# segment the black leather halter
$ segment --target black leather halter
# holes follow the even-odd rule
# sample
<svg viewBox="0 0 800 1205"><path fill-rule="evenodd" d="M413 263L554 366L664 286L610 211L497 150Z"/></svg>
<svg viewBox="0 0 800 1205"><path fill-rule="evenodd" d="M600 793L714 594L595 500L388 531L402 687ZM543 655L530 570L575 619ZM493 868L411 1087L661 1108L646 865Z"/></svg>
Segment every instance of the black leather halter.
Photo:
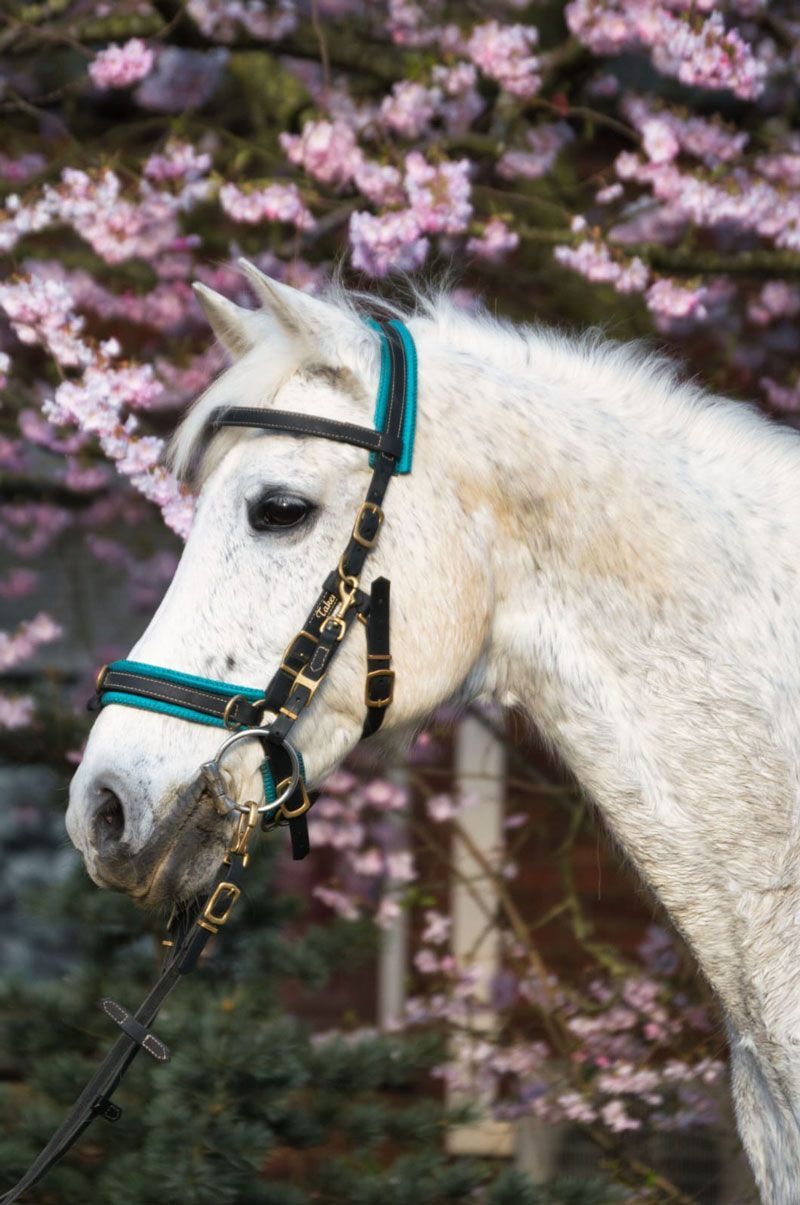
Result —
<svg viewBox="0 0 800 1205"><path fill-rule="evenodd" d="M122 1110L111 1099L132 1061L142 1048L161 1063L169 1059L169 1051L151 1028L165 1000L181 979L193 970L208 940L224 926L241 892L241 883L248 859L247 847L263 811L265 829L283 820L290 826L294 858L303 858L308 851L307 811L313 801L301 777L291 775L299 756L287 740L297 720L310 704L344 640L358 620L365 622L367 634L366 717L361 736L376 733L392 700L394 679L389 644L390 589L387 578L374 579L369 596L357 584L369 552L375 545L383 519L382 502L393 474L410 470L416 374L414 345L403 323L375 324L382 337L382 368L378 402L382 415L380 430L285 412L226 406L212 412L209 425L212 432L224 427L253 427L279 433L332 439L369 450L374 458L370 484L337 567L328 575L302 628L290 643L262 698L253 701L225 683L198 684L187 675L131 662L114 663L100 672L92 710L113 703L144 707L234 729L226 744L252 735L262 742L271 777L278 782L288 772L295 785L273 816L254 803L240 809L236 832L207 899L178 914L170 927L167 959L156 984L134 1014L113 1000L103 999L101 1007L123 1031L51 1139L14 1188L0 1198L0 1205L12 1205L62 1158L97 1116L117 1122ZM216 761L203 766L194 787L199 798L214 791L220 780ZM275 713L272 721L260 727L265 712ZM219 797L233 808L218 786Z"/></svg>
<svg viewBox="0 0 800 1205"><path fill-rule="evenodd" d="M376 324L381 336L383 359L378 402L384 418L378 430L330 419L284 411L232 406L219 408L211 413L207 426L212 434L226 427L254 428L280 434L320 437L364 448L373 454L372 478L337 567L329 574L302 626L285 651L280 664L263 693L128 661L112 663L101 671L90 708L97 710L112 703L144 707L198 722L219 724L233 730L263 726L260 737L267 751L264 770L265 792L270 794L270 782L284 781L289 768L285 746L292 728L312 700L356 618L366 625L367 663L364 700L367 711L361 738L377 732L393 699L394 679L390 649L390 582L385 578L374 579L369 596L359 588L359 579L370 550L375 546L383 519L382 505L388 484L400 465L408 472L413 434L409 421L415 400L416 366L410 334L400 322ZM294 859L304 858L309 846L306 812L315 799L299 781L280 809L279 818L289 822ZM274 718L264 726L265 713L274 713ZM271 822L265 814L264 828Z"/></svg>

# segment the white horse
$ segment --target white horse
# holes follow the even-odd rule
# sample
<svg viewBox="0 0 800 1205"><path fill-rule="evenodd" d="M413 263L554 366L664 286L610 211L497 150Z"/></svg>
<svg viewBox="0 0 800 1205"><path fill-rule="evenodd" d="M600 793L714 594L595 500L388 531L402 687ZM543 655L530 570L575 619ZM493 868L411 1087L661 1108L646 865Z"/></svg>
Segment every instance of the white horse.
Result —
<svg viewBox="0 0 800 1205"><path fill-rule="evenodd" d="M581 782L635 865L672 914L722 1002L728 1022L738 1123L764 1199L772 1205L800 1203L800 439L751 410L680 381L669 364L635 348L467 315L440 298L407 319L419 352L419 417L413 473L393 480L386 501L386 521L366 574L391 577L395 700L377 742L404 741L442 701L487 698L524 709ZM244 265L264 307L252 312L198 287L212 327L234 361L190 411L174 442L174 464L202 486L195 523L173 582L132 657L190 673L257 686L267 682L346 540L370 473L366 452L321 440L229 431L203 443L204 419L220 404L274 407L372 425L378 374L378 337L343 294L321 301L271 281ZM181 788L218 747L220 732L161 715L112 706L99 715L72 787L66 825L96 881L154 902L197 893L219 863L228 829L210 805L181 815ZM328 773L357 744L363 720L364 635L354 633L297 731L311 783ZM253 798L260 752L250 748L236 760L239 799ZM253 530L253 513L266 517L267 530Z"/></svg>

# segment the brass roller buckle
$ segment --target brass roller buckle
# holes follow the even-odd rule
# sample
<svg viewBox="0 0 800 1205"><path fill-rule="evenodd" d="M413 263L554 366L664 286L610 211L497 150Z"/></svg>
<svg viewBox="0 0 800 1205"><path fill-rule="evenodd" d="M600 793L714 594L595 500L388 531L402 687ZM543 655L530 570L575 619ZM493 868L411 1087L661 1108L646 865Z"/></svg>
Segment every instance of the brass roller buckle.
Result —
<svg viewBox="0 0 800 1205"><path fill-rule="evenodd" d="M235 904L241 895L241 890L238 886L227 881L223 881L218 884L205 906L201 915L196 922L198 926L213 934L217 933L220 927L225 925ZM221 910L218 912L214 911L219 905Z"/></svg>
<svg viewBox="0 0 800 1205"><path fill-rule="evenodd" d="M309 810L311 803L305 784L302 777L298 784L301 794L301 804L296 808L288 811L285 803L281 805L278 814L286 820L292 820L304 814ZM278 784L278 792L282 793L285 788L289 785L292 779L287 779Z"/></svg>

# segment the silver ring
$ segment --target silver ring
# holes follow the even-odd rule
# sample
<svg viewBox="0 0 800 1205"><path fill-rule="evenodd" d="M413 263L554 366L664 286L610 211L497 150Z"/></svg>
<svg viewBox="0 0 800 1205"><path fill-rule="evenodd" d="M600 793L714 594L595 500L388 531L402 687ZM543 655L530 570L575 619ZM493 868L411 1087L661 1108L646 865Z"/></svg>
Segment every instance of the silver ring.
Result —
<svg viewBox="0 0 800 1205"><path fill-rule="evenodd" d="M259 806L257 810L261 814L279 809L282 805L290 799L300 781L301 771L299 756L297 752L289 742L284 740L280 745L288 753L291 764L291 775L286 785L274 801L265 803ZM255 727L239 730L226 739L220 747L214 760L219 765L224 754L239 741L246 738L257 738L267 745L269 734L264 728ZM250 811L248 806L237 802L234 806L238 811L246 813Z"/></svg>

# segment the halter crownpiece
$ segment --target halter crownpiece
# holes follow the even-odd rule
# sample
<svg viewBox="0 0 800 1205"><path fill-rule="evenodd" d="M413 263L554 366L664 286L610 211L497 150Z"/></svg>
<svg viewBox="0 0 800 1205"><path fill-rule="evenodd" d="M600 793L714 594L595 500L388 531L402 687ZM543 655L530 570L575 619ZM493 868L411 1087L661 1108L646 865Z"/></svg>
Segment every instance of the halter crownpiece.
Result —
<svg viewBox="0 0 800 1205"><path fill-rule="evenodd" d="M309 852L306 813L314 800L305 789L303 759L288 739L293 726L311 702L341 644L359 618L366 626L367 662L363 739L377 731L392 700L394 682L389 641L390 583L385 577L374 579L368 596L359 586L360 573L378 537L383 518L382 504L391 476L411 471L416 417L416 355L412 337L401 321L369 322L381 337L381 367L374 430L343 422L279 411L227 406L214 411L209 419L212 432L224 426L254 427L278 433L327 438L369 450L372 475L367 494L356 515L349 541L334 571L328 576L303 626L290 643L266 690L228 684L140 662L118 660L100 670L90 710L110 705L132 706L232 730L213 760L200 768L197 782L223 815L239 814L234 836L206 901L174 918L168 957L157 982L135 1014L107 998L100 1005L123 1031L60 1126L14 1188L0 1198L0 1205L11 1205L45 1176L97 1116L117 1122L122 1110L110 1099L140 1049L165 1062L170 1052L150 1028L175 985L194 969L208 940L224 926L239 896L251 838L262 815L262 828L289 823L295 859ZM231 746L248 739L259 739L266 754L261 768L266 802L242 804L232 801L219 764ZM266 712L275 717L263 725Z"/></svg>

